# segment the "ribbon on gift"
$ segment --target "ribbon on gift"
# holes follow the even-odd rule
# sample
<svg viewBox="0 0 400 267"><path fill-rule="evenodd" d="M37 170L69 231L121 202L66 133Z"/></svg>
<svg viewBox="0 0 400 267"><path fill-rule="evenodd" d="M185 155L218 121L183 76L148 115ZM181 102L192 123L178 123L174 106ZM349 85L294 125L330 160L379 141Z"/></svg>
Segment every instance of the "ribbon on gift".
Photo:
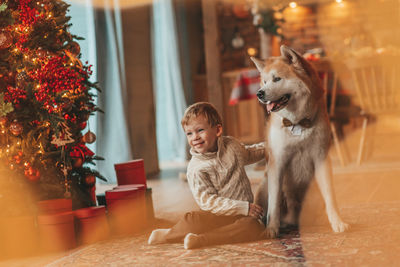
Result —
<svg viewBox="0 0 400 267"><path fill-rule="evenodd" d="M244 100L256 98L256 94L260 87L260 75L258 69L250 69L248 70L241 71L235 82L233 90L232 90L229 102L229 105L236 105L239 101Z"/></svg>

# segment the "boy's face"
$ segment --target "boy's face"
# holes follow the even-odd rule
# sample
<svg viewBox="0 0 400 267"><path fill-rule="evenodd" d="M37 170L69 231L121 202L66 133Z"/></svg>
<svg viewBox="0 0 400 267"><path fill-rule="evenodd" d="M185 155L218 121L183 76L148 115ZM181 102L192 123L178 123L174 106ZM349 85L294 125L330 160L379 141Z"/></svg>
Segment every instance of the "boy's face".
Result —
<svg viewBox="0 0 400 267"><path fill-rule="evenodd" d="M200 115L194 118L193 118L183 127L189 144L193 150L199 153L213 152L217 150L217 138L222 135L222 126L218 125L213 127L209 124L207 120L203 115Z"/></svg>

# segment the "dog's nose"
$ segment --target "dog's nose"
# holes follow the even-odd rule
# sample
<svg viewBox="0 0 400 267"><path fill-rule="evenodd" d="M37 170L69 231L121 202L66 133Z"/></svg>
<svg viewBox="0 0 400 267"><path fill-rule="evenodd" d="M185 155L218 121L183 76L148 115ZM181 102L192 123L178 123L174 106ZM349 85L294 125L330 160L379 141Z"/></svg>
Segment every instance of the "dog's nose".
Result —
<svg viewBox="0 0 400 267"><path fill-rule="evenodd" d="M256 94L259 99L263 99L265 94L266 93L262 90L258 90L257 94Z"/></svg>

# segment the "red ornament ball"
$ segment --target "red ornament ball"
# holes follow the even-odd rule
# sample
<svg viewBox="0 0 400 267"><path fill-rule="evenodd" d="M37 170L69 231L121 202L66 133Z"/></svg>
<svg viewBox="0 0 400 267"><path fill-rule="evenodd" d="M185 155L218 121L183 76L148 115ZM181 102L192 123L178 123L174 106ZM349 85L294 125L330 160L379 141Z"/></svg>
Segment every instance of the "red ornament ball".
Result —
<svg viewBox="0 0 400 267"><path fill-rule="evenodd" d="M88 174L85 178L85 184L90 187L94 186L96 181L96 177L94 175L90 174Z"/></svg>
<svg viewBox="0 0 400 267"><path fill-rule="evenodd" d="M80 157L78 158L72 158L72 164L74 168L81 168L83 165L84 159Z"/></svg>
<svg viewBox="0 0 400 267"><path fill-rule="evenodd" d="M31 181L31 182L35 182L39 180L41 175L39 170L32 167L29 167L25 169L24 173L27 179Z"/></svg>
<svg viewBox="0 0 400 267"><path fill-rule="evenodd" d="M249 9L246 5L242 3L240 4L238 3L233 5L232 10L233 14L238 18L243 19L248 17L250 13L249 10Z"/></svg>
<svg viewBox="0 0 400 267"><path fill-rule="evenodd" d="M87 124L87 123L85 120L83 123L82 121L79 125L79 128L83 130L84 129L86 128Z"/></svg>

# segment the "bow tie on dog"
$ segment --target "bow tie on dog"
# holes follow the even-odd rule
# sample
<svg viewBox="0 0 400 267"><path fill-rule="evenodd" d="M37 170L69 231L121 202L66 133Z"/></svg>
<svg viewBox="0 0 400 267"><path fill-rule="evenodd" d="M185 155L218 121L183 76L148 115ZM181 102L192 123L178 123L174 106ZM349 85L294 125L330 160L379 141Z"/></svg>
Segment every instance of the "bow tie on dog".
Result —
<svg viewBox="0 0 400 267"><path fill-rule="evenodd" d="M298 122L300 123L294 124L288 119L287 118L283 118L282 122L284 127L288 127L295 126L299 125L304 128L310 128L312 125L311 121L309 119L305 118L300 121Z"/></svg>

